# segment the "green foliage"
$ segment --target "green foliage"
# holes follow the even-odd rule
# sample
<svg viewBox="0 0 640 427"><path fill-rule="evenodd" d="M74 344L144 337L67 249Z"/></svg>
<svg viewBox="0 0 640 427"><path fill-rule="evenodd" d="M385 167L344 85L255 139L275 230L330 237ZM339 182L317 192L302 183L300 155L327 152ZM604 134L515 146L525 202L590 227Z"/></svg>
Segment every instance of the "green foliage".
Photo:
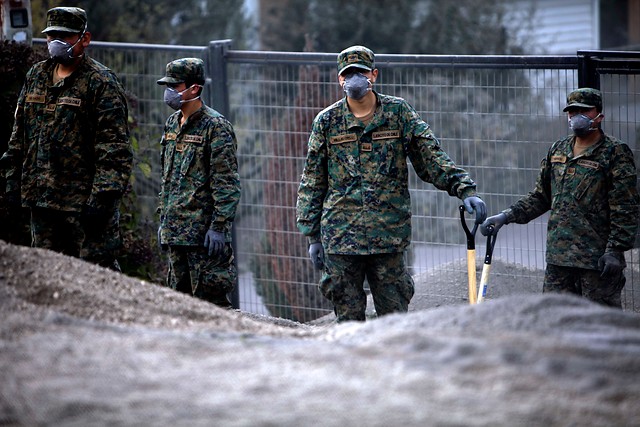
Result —
<svg viewBox="0 0 640 427"><path fill-rule="evenodd" d="M165 264L156 250L155 225L143 221L139 212L136 194L131 189L136 174L132 175L130 188L123 201L121 224L124 246L119 262L123 270L126 274L161 283ZM41 48L33 48L29 45L12 42L1 42L0 47L0 80L5 82L0 89L0 155L6 151L12 128L17 99L27 72L32 65L47 58L46 52ZM5 188L4 171L0 175L0 228L0 239L19 244L26 245L30 244L28 213L24 210L8 212L3 198ZM146 178L151 174L150 160L141 155L136 135L137 121L133 115L129 115L129 123L132 134L131 140L135 158L136 167ZM130 107L130 114L135 114L138 103L133 95L127 94Z"/></svg>
<svg viewBox="0 0 640 427"><path fill-rule="evenodd" d="M86 10L88 17L88 25L93 40L106 41L139 43L205 45L211 40L233 38L237 48L243 42L243 29L246 25L242 10L243 0L183 0L179 2L172 0L112 0L106 1L84 0L32 0L32 7L34 26L34 34L38 34L45 26L47 10L52 7L63 6L76 6Z"/></svg>
<svg viewBox="0 0 640 427"><path fill-rule="evenodd" d="M137 277L155 283L163 283L166 275L166 260L159 252L157 241L155 224L141 219L137 198L134 191L129 190L125 196L121 205L121 218L120 223L123 242L123 248L118 259L122 272L128 276ZM131 175L133 180L135 175Z"/></svg>
<svg viewBox="0 0 640 427"><path fill-rule="evenodd" d="M129 116L128 120L130 132L130 141L134 156L134 169L130 178L130 184L121 205L121 231L123 239L123 246L122 251L118 259L123 273L156 283L163 283L166 272L166 258L159 252L156 233L157 227L155 222L148 219L150 215L143 213L143 204L138 200L138 196L135 190L136 177L140 174L147 179L151 176L151 166L150 151L141 148L138 137L138 122L137 115L139 107L139 101L136 96L131 93L126 93L129 107Z"/></svg>
<svg viewBox="0 0 640 427"><path fill-rule="evenodd" d="M35 49L26 44L9 41L0 42L0 79L3 83L0 87L0 157L7 149L9 140L11 135L18 96L27 72L32 65L46 58L45 52L40 49ZM0 168L0 239L16 244L26 245L30 244L29 221L28 210L9 211L4 199L5 185L4 169Z"/></svg>
<svg viewBox="0 0 640 427"><path fill-rule="evenodd" d="M397 0L392 2L377 0L364 2L359 0L288 0L278 9L275 4L267 7L265 22L261 24L261 42L264 49L299 51L304 45L304 33L309 34L314 41L314 50L322 52L337 52L350 45L363 44L380 53L453 54L517 54L522 52L519 41L507 36L505 10L506 0L459 0L455 2L446 2L435 0ZM530 24L526 12L522 23L509 23L523 27Z"/></svg>
<svg viewBox="0 0 640 427"><path fill-rule="evenodd" d="M39 61L46 59L46 53L41 49L35 49L26 44L9 41L3 41L0 48L0 79L3 83L0 87L0 153L5 153L13 124L13 120L18 96L25 78L27 72L32 65Z"/></svg>

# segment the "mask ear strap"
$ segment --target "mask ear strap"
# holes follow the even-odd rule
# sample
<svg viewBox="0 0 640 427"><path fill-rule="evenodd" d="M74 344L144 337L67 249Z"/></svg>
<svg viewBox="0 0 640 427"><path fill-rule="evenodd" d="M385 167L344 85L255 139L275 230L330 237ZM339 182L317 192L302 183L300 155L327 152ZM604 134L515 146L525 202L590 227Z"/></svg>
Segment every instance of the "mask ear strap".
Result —
<svg viewBox="0 0 640 427"><path fill-rule="evenodd" d="M80 35L79 39L73 44L69 50L72 51L75 46L81 41L86 33L87 29L87 23L85 23L84 29ZM70 53L70 58L76 58L75 56L71 55L72 52L68 52ZM77 57L80 57L84 55L84 53L83 53Z"/></svg>

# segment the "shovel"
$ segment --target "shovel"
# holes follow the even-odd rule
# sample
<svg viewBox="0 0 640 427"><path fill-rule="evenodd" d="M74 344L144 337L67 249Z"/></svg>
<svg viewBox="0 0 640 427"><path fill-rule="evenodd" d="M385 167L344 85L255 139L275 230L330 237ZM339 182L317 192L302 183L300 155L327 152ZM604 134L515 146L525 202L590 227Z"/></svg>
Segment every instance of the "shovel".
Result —
<svg viewBox="0 0 640 427"><path fill-rule="evenodd" d="M488 285L488 280L491 267L492 256L497 236L497 232L494 233L494 226L490 225L486 228L489 233L487 237L486 251L481 278L480 287L478 290L477 303L481 303L485 298Z"/></svg>
<svg viewBox="0 0 640 427"><path fill-rule="evenodd" d="M468 286L469 304L475 304L477 296L476 271L475 237L478 227L476 222L471 230L469 230L465 218L465 208L462 204L459 208L461 221L463 229L466 235L467 243L467 259L468 281Z"/></svg>

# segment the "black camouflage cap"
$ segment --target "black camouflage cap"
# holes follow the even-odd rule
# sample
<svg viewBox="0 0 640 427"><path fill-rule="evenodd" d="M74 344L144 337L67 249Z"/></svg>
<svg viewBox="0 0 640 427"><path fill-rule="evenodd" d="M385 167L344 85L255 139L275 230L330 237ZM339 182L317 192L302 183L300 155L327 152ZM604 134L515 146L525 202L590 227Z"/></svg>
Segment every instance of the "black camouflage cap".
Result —
<svg viewBox="0 0 640 427"><path fill-rule="evenodd" d="M198 58L182 58L169 62L166 66L166 75L157 81L157 84L161 85L170 84L176 84L188 81L192 81L198 84L205 84L204 64L203 60Z"/></svg>
<svg viewBox="0 0 640 427"><path fill-rule="evenodd" d="M599 90L591 88L580 88L573 91L567 96L567 104L563 111L565 112L572 108L596 108L598 112L602 110L602 100L601 93Z"/></svg>
<svg viewBox="0 0 640 427"><path fill-rule="evenodd" d="M54 31L74 33L80 33L85 30L87 22L87 17L86 13L83 9L76 7L58 7L50 9L47 13L47 27L41 32L44 33Z"/></svg>
<svg viewBox="0 0 640 427"><path fill-rule="evenodd" d="M350 68L357 68L370 71L374 68L374 59L375 59L373 51L363 46L352 46L345 49L339 53L337 61L338 69L338 76L346 70Z"/></svg>

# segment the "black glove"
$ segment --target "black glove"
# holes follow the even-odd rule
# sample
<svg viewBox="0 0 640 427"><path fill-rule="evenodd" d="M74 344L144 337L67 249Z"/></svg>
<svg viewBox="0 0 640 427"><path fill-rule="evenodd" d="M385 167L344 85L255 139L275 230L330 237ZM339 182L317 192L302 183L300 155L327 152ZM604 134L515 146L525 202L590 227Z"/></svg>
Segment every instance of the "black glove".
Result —
<svg viewBox="0 0 640 427"><path fill-rule="evenodd" d="M486 206L483 200L476 196L471 196L463 199L463 204L467 212L471 215L475 210L476 216L475 224L481 224L485 219L487 215L486 212Z"/></svg>
<svg viewBox="0 0 640 427"><path fill-rule="evenodd" d="M324 263L324 254L323 247L321 242L314 243L310 243L308 251L309 251L310 258L313 264L315 269L322 270Z"/></svg>
<svg viewBox="0 0 640 427"><path fill-rule="evenodd" d="M480 230L483 236L487 236L491 234L488 229L489 226L493 226L493 234L496 234L500 228L504 225L508 223L507 219L507 215L505 213L502 213L489 217L480 225Z"/></svg>
<svg viewBox="0 0 640 427"><path fill-rule="evenodd" d="M611 252L607 252L600 257L598 262L598 266L601 272L600 278L608 278L615 277L620 274L626 266L623 254L620 252L615 251Z"/></svg>
<svg viewBox="0 0 640 427"><path fill-rule="evenodd" d="M208 248L208 255L218 257L222 255L224 251L225 243L225 237L224 233L212 230L208 230L205 236L204 245L205 248Z"/></svg>
<svg viewBox="0 0 640 427"><path fill-rule="evenodd" d="M21 196L19 191L12 191L5 193L4 198L7 207L9 211L14 211L18 210L21 206Z"/></svg>
<svg viewBox="0 0 640 427"><path fill-rule="evenodd" d="M99 223L106 222L113 214L120 200L120 194L112 191L113 192L107 192L99 193L93 197L90 196L83 208L82 214L84 222Z"/></svg>

